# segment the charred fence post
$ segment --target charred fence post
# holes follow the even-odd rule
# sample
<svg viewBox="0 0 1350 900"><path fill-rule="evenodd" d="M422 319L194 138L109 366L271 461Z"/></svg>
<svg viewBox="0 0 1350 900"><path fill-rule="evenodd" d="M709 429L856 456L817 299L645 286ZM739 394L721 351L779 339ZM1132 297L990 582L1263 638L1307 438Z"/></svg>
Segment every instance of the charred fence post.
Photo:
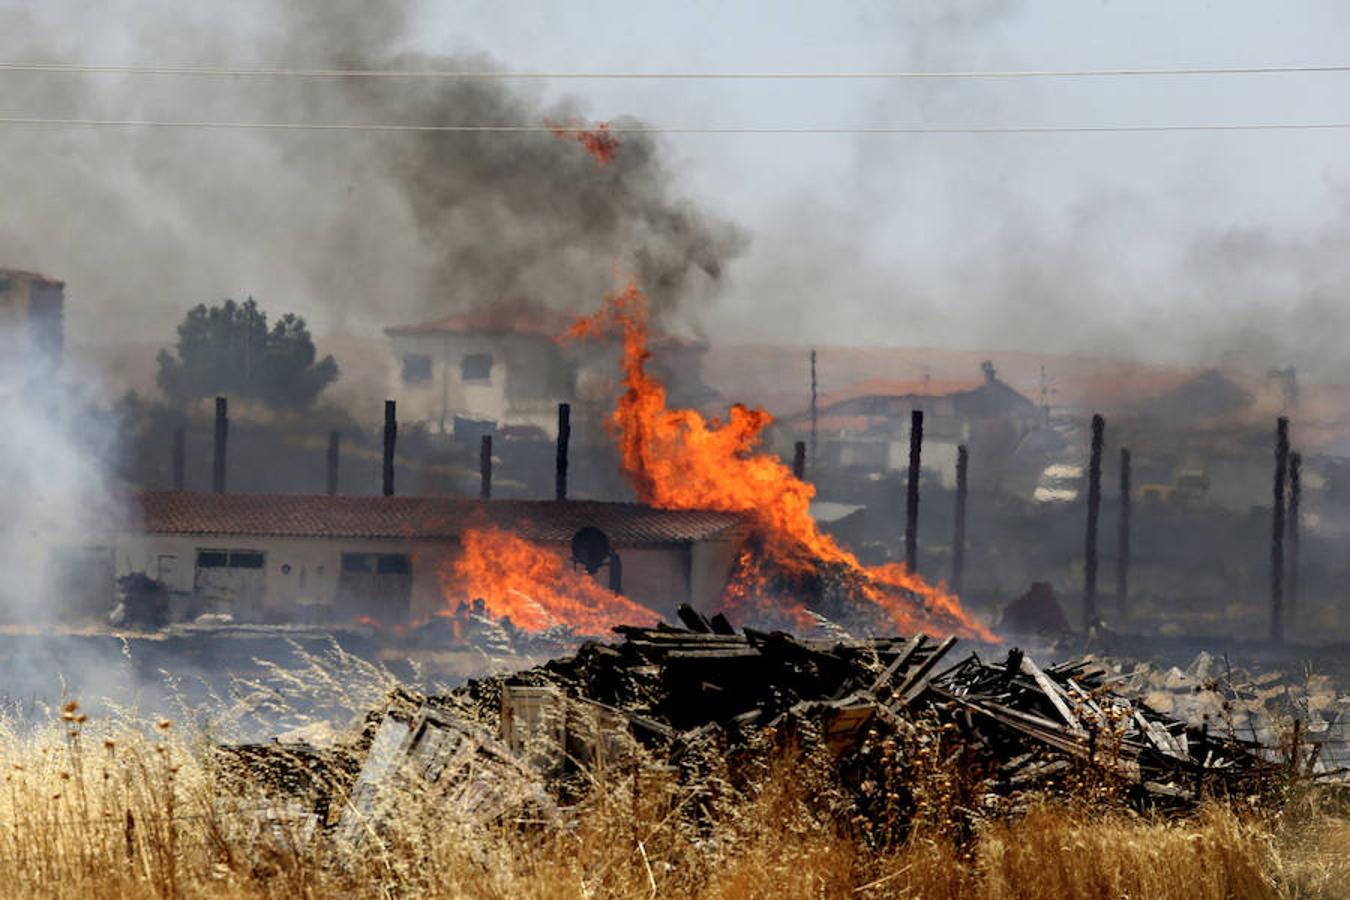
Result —
<svg viewBox="0 0 1350 900"><path fill-rule="evenodd" d="M1085 535L1085 555L1083 613L1083 627L1085 632L1091 628L1097 619L1096 603L1098 566L1097 543L1101 493L1101 466L1105 424L1104 418L1099 414L1094 414L1092 421L1091 443L1088 478L1088 511Z"/></svg>
<svg viewBox="0 0 1350 900"><path fill-rule="evenodd" d="M215 418L212 485L214 493L224 493L226 489L226 468L228 433L229 429L228 410L227 398L218 396L215 400Z"/></svg>
<svg viewBox="0 0 1350 900"><path fill-rule="evenodd" d="M816 350L812 349L810 355L810 439L809 460L812 477L816 478L818 459L818 392L817 369L817 357Z"/></svg>
<svg viewBox="0 0 1350 900"><path fill-rule="evenodd" d="M911 421L906 499L905 560L908 570L912 573L917 572L917 533L919 498L919 487L921 452L923 437L923 411L915 409L911 413Z"/></svg>
<svg viewBox="0 0 1350 900"><path fill-rule="evenodd" d="M480 441L480 499L488 501L491 497L492 469L492 446L493 440L491 434L482 434Z"/></svg>
<svg viewBox="0 0 1350 900"><path fill-rule="evenodd" d="M393 496L395 492L395 454L397 435L396 402L392 400L385 400L385 416L383 442L382 491L383 496Z"/></svg>
<svg viewBox="0 0 1350 900"><path fill-rule="evenodd" d="M185 489L186 459L186 436L184 428L180 427L174 430L172 448L172 480L173 490L181 492Z"/></svg>
<svg viewBox="0 0 1350 900"><path fill-rule="evenodd" d="M806 443L798 440L794 445L794 454L792 468L794 478L800 481L804 479L805 475L806 455Z"/></svg>
<svg viewBox="0 0 1350 900"><path fill-rule="evenodd" d="M1270 555L1271 641L1282 644L1284 637L1283 606L1285 506L1285 495L1289 453L1288 417L1278 417L1276 432L1275 467L1273 486L1272 532Z"/></svg>
<svg viewBox="0 0 1350 900"><path fill-rule="evenodd" d="M963 444L957 447L955 509L952 560L951 591L959 595L962 589L965 551L966 509L968 486L968 447Z"/></svg>
<svg viewBox="0 0 1350 900"><path fill-rule="evenodd" d="M570 403L560 403L558 407L558 428L556 450L555 491L556 500L562 501L567 499L568 458L571 427L570 426Z"/></svg>
<svg viewBox="0 0 1350 900"><path fill-rule="evenodd" d="M1300 453L1292 452L1289 458L1289 498L1287 522L1288 560L1287 602L1287 615L1290 626L1294 625L1298 614L1299 596L1299 575L1301 484L1301 473L1302 461Z"/></svg>
<svg viewBox="0 0 1350 900"><path fill-rule="evenodd" d="M335 430L330 432L326 458L326 491L328 496L337 496L339 485L339 469L341 436L339 431Z"/></svg>
<svg viewBox="0 0 1350 900"><path fill-rule="evenodd" d="M1128 578L1131 550L1131 452L1123 447L1120 451L1119 507L1116 581L1116 597L1117 615L1123 620L1126 615L1128 599Z"/></svg>

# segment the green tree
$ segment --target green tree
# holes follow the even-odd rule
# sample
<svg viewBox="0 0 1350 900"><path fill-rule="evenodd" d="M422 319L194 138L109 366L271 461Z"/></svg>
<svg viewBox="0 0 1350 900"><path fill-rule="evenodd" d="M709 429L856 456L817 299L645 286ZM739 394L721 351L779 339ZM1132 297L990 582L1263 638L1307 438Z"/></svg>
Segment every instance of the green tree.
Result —
<svg viewBox="0 0 1350 900"><path fill-rule="evenodd" d="M178 328L176 355L166 350L159 352L157 382L171 402L178 404L217 395L256 400L276 410L303 410L312 407L319 393L339 376L338 366L331 354L316 362L317 351L303 318L290 314L282 315L269 330L266 313L250 298L240 305L231 299L211 308L203 304L190 310Z"/></svg>

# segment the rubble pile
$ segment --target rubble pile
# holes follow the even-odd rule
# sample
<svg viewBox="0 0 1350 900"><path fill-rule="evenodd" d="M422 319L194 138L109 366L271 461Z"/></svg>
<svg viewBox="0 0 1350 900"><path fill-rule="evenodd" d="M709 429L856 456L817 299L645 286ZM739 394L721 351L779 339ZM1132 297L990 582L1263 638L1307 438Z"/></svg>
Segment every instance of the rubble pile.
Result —
<svg viewBox="0 0 1350 900"><path fill-rule="evenodd" d="M1274 669L1260 672L1230 665L1225 658L1201 651L1185 669L1174 666L1163 669L1146 663L1104 658L1093 662L1112 676L1118 690L1141 698L1148 706L1198 728L1206 727L1244 736L1261 745L1272 759L1292 756L1296 742L1301 766L1319 778L1345 780L1350 774L1350 694L1340 694L1332 677L1310 671L1290 673Z"/></svg>
<svg viewBox="0 0 1350 900"><path fill-rule="evenodd" d="M447 695L424 696L400 689L367 717L360 737L327 753L346 759L328 792L341 802L316 802L305 814L357 836L378 832L381 818L406 807L409 795L432 799L459 822L487 822L509 814L537 821L555 816L593 783L597 771L662 771L687 790L702 791L713 762L738 765L788 747L827 761L851 817L895 831L918 807L915 779L941 773L966 821L1018 808L1028 798L1089 783L1111 786L1102 796L1140 808L1183 811L1205 798L1255 796L1288 774L1306 774L1301 755L1285 761L1218 721L1189 724L1117 689L1122 677L1090 657L1043 667L1015 647L992 661L972 652L958 657L954 637L806 638L748 628L737 631L721 615L710 620L685 606L679 611L684 627L618 627L621 643L586 643L576 653L512 675L475 681ZM278 755L293 755L314 770L315 748L273 746ZM272 784L286 784L273 766L264 773ZM290 781L313 784L307 771ZM256 749L233 758L256 761Z"/></svg>
<svg viewBox="0 0 1350 900"><path fill-rule="evenodd" d="M1187 804L1207 795L1253 792L1273 771L1256 742L1214 725L1190 725L1110 688L1103 668L1085 659L1042 668L1016 648L999 661L985 661L976 652L954 659L955 638L804 639L747 629L735 634L725 621L709 622L687 608L681 611L687 629L620 627L626 641L615 646L588 644L578 654L505 679L502 685L502 708L509 709L519 689L546 687L611 710L642 743L687 742L692 732L734 745L758 732L813 718L831 752L842 757L868 740L904 732L912 722L932 721L955 732L964 746L962 765L993 775L992 783L1005 790L1024 789L1083 765L1114 773L1139 803Z"/></svg>

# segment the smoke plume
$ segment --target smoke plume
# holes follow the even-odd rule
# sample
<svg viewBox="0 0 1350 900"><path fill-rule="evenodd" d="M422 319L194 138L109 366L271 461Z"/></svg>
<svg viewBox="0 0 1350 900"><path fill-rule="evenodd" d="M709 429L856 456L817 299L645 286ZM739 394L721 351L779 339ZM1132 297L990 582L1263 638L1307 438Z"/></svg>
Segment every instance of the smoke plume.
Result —
<svg viewBox="0 0 1350 900"><path fill-rule="evenodd" d="M88 379L72 375L58 379L50 359L22 335L0 328L0 484L5 485L5 513L0 528L0 611L5 622L28 622L58 617L79 599L66 594L63 574L79 570L80 563L93 563L101 552L112 575L110 538L129 522L112 473L119 442L115 422ZM104 596L104 607L74 612L96 616L111 611L110 597Z"/></svg>
<svg viewBox="0 0 1350 900"><path fill-rule="evenodd" d="M658 141L647 135L625 134L611 161L601 164L576 142L550 133L402 133L10 127L0 130L0 152L10 161L0 178L7 213L0 221L0 259L24 268L46 268L71 284L72 319L90 326L80 307L120 314L99 319L99 333L167 335L188 306L252 293L271 308L298 311L320 331L360 332L443 315L500 299L526 299L577 311L612 287L614 268L640 277L664 313L717 291L726 263L746 247L745 235L680 197ZM159 120L483 125L555 124L567 128L591 127L593 116L578 103L504 81L422 79L252 79L62 75L11 72L0 114ZM282 65L294 68L485 70L498 64L484 56L435 57L406 51L409 4L307 0L214 21L198 7L145 9L110 23L114 35L85 47L69 38L70 17L30 7L0 41L0 55L7 59L81 61L183 61L195 65Z"/></svg>

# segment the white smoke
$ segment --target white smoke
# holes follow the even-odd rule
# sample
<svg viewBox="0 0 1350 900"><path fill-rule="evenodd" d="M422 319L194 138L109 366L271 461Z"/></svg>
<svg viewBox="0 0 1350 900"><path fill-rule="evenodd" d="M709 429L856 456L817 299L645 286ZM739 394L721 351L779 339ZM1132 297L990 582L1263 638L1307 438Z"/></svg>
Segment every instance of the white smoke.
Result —
<svg viewBox="0 0 1350 900"><path fill-rule="evenodd" d="M8 350L0 355L0 483L3 487L3 513L0 524L0 604L8 621L27 621L57 617L68 608L57 574L63 565L94 547L109 547L111 538L128 520L128 508L118 490L112 468L118 444L115 420L100 393L97 381L72 371L60 372L44 353L32 347L25 334L0 330L0 345ZM112 600L112 583L108 583L108 601Z"/></svg>

